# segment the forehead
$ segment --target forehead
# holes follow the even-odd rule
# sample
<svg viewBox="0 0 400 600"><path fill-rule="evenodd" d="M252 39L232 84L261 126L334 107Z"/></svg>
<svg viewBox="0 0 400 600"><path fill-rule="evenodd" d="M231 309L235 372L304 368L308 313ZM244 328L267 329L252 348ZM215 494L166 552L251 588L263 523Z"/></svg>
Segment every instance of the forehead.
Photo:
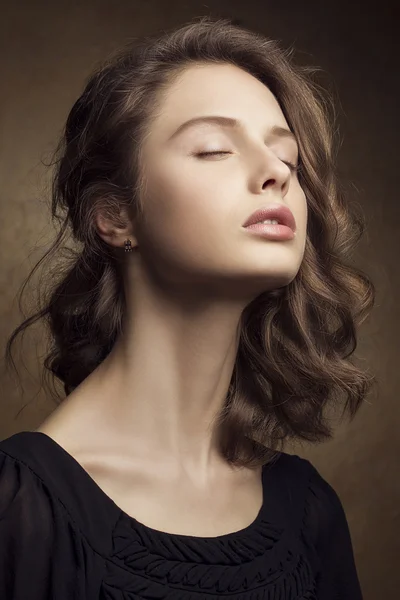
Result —
<svg viewBox="0 0 400 600"><path fill-rule="evenodd" d="M258 130L271 128L276 125L288 128L287 122L275 97L266 85L246 71L234 65L226 64L201 64L188 67L180 74L163 94L160 109L157 117L153 120L150 137L166 140L186 120L208 113L220 114L241 120L250 129Z"/></svg>

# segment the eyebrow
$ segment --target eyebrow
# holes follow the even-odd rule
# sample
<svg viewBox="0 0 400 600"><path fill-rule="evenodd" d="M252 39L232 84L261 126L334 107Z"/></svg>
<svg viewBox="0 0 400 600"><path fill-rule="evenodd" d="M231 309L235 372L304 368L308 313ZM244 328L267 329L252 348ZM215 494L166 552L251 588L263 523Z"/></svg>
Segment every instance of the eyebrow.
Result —
<svg viewBox="0 0 400 600"><path fill-rule="evenodd" d="M224 127L240 130L244 130L244 124L240 120L229 117L217 115L207 115L205 116L195 117L181 124L174 133L170 136L169 140L173 139L184 131L191 127L200 123L210 123L217 124ZM294 133L288 129L280 126L273 126L269 132L269 136L275 137L288 138L294 140L298 145L297 139Z"/></svg>

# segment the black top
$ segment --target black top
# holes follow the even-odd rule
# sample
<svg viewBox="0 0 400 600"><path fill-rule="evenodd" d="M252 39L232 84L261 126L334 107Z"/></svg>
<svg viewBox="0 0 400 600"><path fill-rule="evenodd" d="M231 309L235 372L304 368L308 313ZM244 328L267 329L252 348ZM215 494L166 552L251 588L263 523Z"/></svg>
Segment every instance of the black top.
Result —
<svg viewBox="0 0 400 600"><path fill-rule="evenodd" d="M362 600L348 525L339 497L307 459L281 452L277 461L263 468L264 503L254 522L242 530L215 537L200 537L167 533L148 527L122 511L71 455L45 433L24 431L13 435L0 443L0 600L211 600L222 597L233 600Z"/></svg>

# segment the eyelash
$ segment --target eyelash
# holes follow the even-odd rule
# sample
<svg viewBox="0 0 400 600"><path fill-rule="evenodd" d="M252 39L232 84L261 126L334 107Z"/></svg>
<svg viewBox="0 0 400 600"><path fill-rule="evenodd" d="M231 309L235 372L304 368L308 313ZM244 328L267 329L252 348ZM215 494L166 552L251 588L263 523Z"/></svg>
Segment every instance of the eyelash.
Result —
<svg viewBox="0 0 400 600"><path fill-rule="evenodd" d="M226 151L209 151L211 152L207 152L197 153L196 156L206 156L222 154L231 154L230 152ZM300 169L300 165L296 165L292 163L289 161L282 161L283 163L287 165L292 172L298 172Z"/></svg>

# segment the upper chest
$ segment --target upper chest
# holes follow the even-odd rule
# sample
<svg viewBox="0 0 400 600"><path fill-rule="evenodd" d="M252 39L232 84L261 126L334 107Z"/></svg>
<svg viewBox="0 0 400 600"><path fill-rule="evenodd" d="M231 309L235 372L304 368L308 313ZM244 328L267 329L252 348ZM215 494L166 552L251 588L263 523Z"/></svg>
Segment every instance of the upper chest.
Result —
<svg viewBox="0 0 400 600"><path fill-rule="evenodd" d="M181 477L169 473L165 466L157 467L156 463L145 466L139 459L120 449L116 452L106 450L105 444L98 445L96 450L90 443L83 446L81 441L77 443L72 436L66 435L60 427L52 429L50 425L41 425L40 430L50 436L75 459L86 473L99 486L99 493L104 493L124 512L146 526L167 533L205 537L219 536L241 530L253 523L261 509L263 502L262 469L253 470L247 469L239 470L233 473L230 469L222 470L208 485L200 485Z"/></svg>
<svg viewBox="0 0 400 600"><path fill-rule="evenodd" d="M203 489L185 481L168 480L166 476L154 478L147 477L142 473L137 473L97 461L86 461L82 458L80 464L106 495L124 512L146 526L166 533L204 537L211 537L223 535L244 529L255 520L263 505L263 489L260 470L244 477L242 476L232 481L217 480L207 488Z"/></svg>

